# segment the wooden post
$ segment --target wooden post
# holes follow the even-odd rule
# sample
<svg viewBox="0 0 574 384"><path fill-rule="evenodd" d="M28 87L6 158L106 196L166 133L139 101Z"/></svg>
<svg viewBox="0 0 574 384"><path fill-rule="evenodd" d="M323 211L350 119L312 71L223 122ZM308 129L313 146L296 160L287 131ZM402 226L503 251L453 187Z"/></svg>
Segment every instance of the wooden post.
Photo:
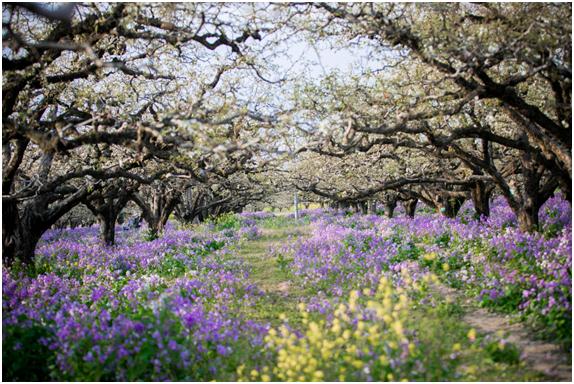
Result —
<svg viewBox="0 0 574 384"><path fill-rule="evenodd" d="M299 219L299 215L298 198L298 194L296 191L294 194L294 199L295 215L295 219L297 220Z"/></svg>

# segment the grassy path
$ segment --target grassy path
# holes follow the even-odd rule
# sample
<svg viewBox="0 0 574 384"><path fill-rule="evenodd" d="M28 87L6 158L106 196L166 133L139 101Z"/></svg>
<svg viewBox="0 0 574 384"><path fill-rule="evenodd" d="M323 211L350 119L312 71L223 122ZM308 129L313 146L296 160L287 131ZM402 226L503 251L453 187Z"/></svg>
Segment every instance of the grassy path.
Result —
<svg viewBox="0 0 574 384"><path fill-rule="evenodd" d="M286 242L295 241L298 237L306 234L309 228L306 226L290 227L275 229L263 229L261 238L243 243L239 250L239 254L251 268L250 275L250 281L264 291L263 299L258 306L248 309L249 316L253 319L268 322L275 326L281 324L280 315L284 314L296 323L300 320L297 311L297 305L306 294L301 288L293 284L286 273L280 269L276 259L270 255L268 251L271 247L280 245Z"/></svg>

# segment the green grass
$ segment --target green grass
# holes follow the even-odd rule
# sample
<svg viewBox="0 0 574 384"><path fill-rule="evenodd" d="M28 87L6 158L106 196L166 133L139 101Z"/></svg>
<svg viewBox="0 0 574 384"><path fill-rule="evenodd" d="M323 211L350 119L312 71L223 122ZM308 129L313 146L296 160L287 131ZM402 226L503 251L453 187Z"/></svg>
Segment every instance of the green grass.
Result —
<svg viewBox="0 0 574 384"><path fill-rule="evenodd" d="M268 218L261 221L259 225L263 228L270 229L284 229L287 231L295 227L308 225L310 222L310 217L304 217L297 220L295 218L286 216L276 216L274 217Z"/></svg>
<svg viewBox="0 0 574 384"><path fill-rule="evenodd" d="M265 229L262 237L252 241L244 242L239 249L239 254L250 267L250 280L266 293L255 306L246 309L247 316L254 320L268 322L275 327L283 322L280 317L283 313L292 325L301 324L301 318L296 306L308 293L291 281L286 271L281 269L276 257L269 254L269 248L288 241L289 237L300 233L301 228L295 228L292 224L279 229Z"/></svg>

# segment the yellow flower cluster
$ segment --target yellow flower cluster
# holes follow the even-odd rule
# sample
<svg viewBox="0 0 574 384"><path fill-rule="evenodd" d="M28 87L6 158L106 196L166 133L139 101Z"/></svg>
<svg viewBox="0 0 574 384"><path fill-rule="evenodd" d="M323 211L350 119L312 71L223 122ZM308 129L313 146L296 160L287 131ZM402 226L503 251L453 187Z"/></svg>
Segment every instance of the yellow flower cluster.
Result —
<svg viewBox="0 0 574 384"><path fill-rule="evenodd" d="M311 321L303 303L299 307L305 328L301 338L284 325L276 329L270 329L265 339L268 347L277 352L275 366L263 366L260 371L237 372L240 380L258 380L271 379L279 381L361 381L368 378L379 381L396 381L408 378L407 362L415 359L418 353L417 347L410 339L404 325L408 315L409 301L406 291L393 287L389 280L383 277L374 296L369 296L370 292L364 291L365 299L361 299L358 291L352 291L346 303L341 303L333 313L333 319L329 324L326 320Z"/></svg>

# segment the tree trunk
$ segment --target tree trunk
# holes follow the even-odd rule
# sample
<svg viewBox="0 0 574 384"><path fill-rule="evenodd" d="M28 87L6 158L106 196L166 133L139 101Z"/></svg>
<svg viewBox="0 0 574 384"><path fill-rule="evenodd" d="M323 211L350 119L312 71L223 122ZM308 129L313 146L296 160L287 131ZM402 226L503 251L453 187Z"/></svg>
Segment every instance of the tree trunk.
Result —
<svg viewBox="0 0 574 384"><path fill-rule="evenodd" d="M450 218L455 218L463 204L466 198L462 196L452 196L444 198L441 204L440 210L443 215Z"/></svg>
<svg viewBox="0 0 574 384"><path fill-rule="evenodd" d="M101 238L106 246L111 246L115 244L115 229L116 215L110 214L99 214L98 219L100 226L100 232Z"/></svg>
<svg viewBox="0 0 574 384"><path fill-rule="evenodd" d="M28 207L23 210L20 216L16 204L12 203L3 204L3 261L8 265L12 264L16 259L24 264L29 265L33 264L35 250L38 242L45 231L49 229L51 222L44 221L34 213L34 207Z"/></svg>
<svg viewBox="0 0 574 384"><path fill-rule="evenodd" d="M388 218L392 218L394 214L394 211L397 205L397 204L396 200L393 200L389 201L384 204L385 212L385 213ZM413 214L411 217L414 217L414 211Z"/></svg>
<svg viewBox="0 0 574 384"><path fill-rule="evenodd" d="M376 214L376 202L372 200L369 200L368 203L368 213L371 214Z"/></svg>
<svg viewBox="0 0 574 384"><path fill-rule="evenodd" d="M141 208L143 217L147 223L151 236L155 238L161 234L171 214L176 208L177 204L181 203L181 195L179 194L165 196L163 187L161 189L153 191L152 200L151 204L148 204L144 198L140 194L136 193L133 194L132 198L137 205ZM193 211L197 213L192 217L192 221L196 216L201 222L210 214L210 209L204 207L198 210L194 206ZM198 202L197 200L194 204Z"/></svg>
<svg viewBox="0 0 574 384"><path fill-rule="evenodd" d="M90 201L85 201L84 203L96 217L100 226L100 236L105 246L111 246L115 244L115 226L120 213L127 203L130 195L125 195L118 198L97 196Z"/></svg>
<svg viewBox="0 0 574 384"><path fill-rule="evenodd" d="M530 208L525 206L518 211L517 217L520 230L527 232L533 232L537 230L539 222L538 214L538 210Z"/></svg>
<svg viewBox="0 0 574 384"><path fill-rule="evenodd" d="M2 218L3 224L2 228L3 242L3 262L7 265L12 264L16 259L29 266L33 261L35 248L44 231L37 220L34 220L30 217L26 217L20 218L17 206L14 202L3 203L3 211Z"/></svg>
<svg viewBox="0 0 574 384"><path fill-rule="evenodd" d="M521 203L515 212L517 216L519 227L522 231L533 232L538 230L538 213L541 206L550 196L558 184L555 178L545 185L541 185L542 174L538 171L538 167L533 158L532 154L528 151L524 151L521 158L523 182L523 191L522 195L518 190L514 192L521 197ZM528 142L529 138L526 134L522 134L521 138L524 142Z"/></svg>
<svg viewBox="0 0 574 384"><path fill-rule="evenodd" d="M403 206L405 210L406 215L411 218L414 218L417 204L418 203L418 199L410 199L403 201Z"/></svg>
<svg viewBox="0 0 574 384"><path fill-rule="evenodd" d="M17 246L17 238L20 237L18 232L19 226L19 221L17 205L12 201L2 202L2 242L3 246L2 251L4 263L9 264L14 259Z"/></svg>
<svg viewBox="0 0 574 384"><path fill-rule="evenodd" d="M49 205L53 195L45 194L37 197L23 206L19 211L15 202L2 206L5 207L12 206L7 209L11 212L4 212L3 221L3 243L7 245L7 249L3 251L3 257L9 263L17 259L28 265L32 264L34 257L35 248L42 235L66 213L76 206L89 192L90 188L87 186L62 199Z"/></svg>
<svg viewBox="0 0 574 384"><path fill-rule="evenodd" d="M298 194L296 191L294 194L294 216L297 221L299 218L299 203Z"/></svg>
<svg viewBox="0 0 574 384"><path fill-rule="evenodd" d="M5 253L4 257L7 265L10 265L13 261L18 260L25 265L29 265L33 264L35 250L38 242L40 239L43 232L42 231L24 230L16 230L12 238L12 246L10 252L12 253Z"/></svg>
<svg viewBox="0 0 574 384"><path fill-rule="evenodd" d="M490 205L489 207L490 197L493 189L486 186L484 182L480 181L471 187L471 196L473 203L475 211L475 218L479 220L482 216L487 217L490 215Z"/></svg>

